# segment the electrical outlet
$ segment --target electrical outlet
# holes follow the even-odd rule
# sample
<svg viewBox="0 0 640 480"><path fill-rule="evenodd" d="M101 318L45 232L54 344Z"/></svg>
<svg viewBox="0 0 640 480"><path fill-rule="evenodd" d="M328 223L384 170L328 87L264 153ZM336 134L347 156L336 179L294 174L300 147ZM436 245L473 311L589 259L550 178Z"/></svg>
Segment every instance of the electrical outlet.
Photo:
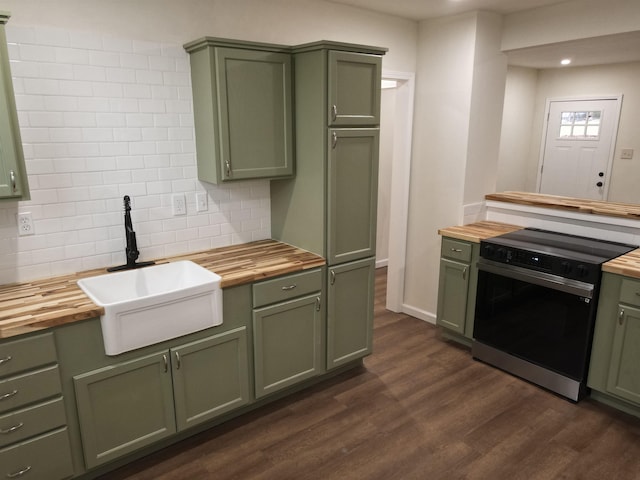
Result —
<svg viewBox="0 0 640 480"><path fill-rule="evenodd" d="M203 212L208 210L207 192L197 192L196 195L196 211L199 212Z"/></svg>
<svg viewBox="0 0 640 480"><path fill-rule="evenodd" d="M186 215L187 211L186 206L186 199L184 194L172 194L172 208L174 216L181 215Z"/></svg>
<svg viewBox="0 0 640 480"><path fill-rule="evenodd" d="M17 213L18 232L19 236L33 235L35 233L34 228L32 216L31 212Z"/></svg>

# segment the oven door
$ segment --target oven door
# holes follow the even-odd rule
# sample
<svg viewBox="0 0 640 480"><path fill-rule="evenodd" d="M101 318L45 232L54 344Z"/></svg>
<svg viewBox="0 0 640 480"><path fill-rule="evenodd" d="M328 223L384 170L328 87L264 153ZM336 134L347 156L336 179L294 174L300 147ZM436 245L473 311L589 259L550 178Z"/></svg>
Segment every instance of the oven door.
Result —
<svg viewBox="0 0 640 480"><path fill-rule="evenodd" d="M595 315L594 285L576 281L536 271L481 259L478 264L479 273L474 328L474 339L495 349L580 382L585 380Z"/></svg>

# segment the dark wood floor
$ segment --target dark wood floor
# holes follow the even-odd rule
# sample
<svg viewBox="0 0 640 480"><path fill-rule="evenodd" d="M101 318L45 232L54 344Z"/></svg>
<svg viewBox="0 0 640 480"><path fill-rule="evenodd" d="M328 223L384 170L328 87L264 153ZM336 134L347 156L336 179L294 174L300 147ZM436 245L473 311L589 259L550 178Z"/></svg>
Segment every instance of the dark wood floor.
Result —
<svg viewBox="0 0 640 480"><path fill-rule="evenodd" d="M376 294L374 354L365 360L365 367L345 374L224 424L105 476L108 480L246 479L324 479L429 479L596 479L615 480L640 479L640 420L587 399L575 404L472 359L468 350L440 339L435 327L417 319L384 310L386 271L380 268L376 277Z"/></svg>

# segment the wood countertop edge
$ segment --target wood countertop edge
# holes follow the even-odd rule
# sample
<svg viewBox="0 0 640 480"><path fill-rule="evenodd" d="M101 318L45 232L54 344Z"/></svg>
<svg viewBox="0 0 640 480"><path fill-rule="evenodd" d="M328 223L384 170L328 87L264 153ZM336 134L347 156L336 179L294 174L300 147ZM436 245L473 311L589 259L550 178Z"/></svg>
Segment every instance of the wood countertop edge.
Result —
<svg viewBox="0 0 640 480"><path fill-rule="evenodd" d="M618 217L636 220L640 219L640 208L638 205L626 203L601 201L554 195L514 191L507 191L503 192L484 195L486 200L517 204L529 206L564 210L593 215L598 215Z"/></svg>
<svg viewBox="0 0 640 480"><path fill-rule="evenodd" d="M77 285L77 279L106 274L106 270L102 268L28 282L14 284L0 285L0 306L3 310L0 320L0 339L13 337L75 322L99 317L104 313L104 309L94 304ZM326 260L318 255L288 244L273 240L259 241L155 260L157 264L185 260L190 260L217 273L222 277L221 288L235 287L264 280L282 275L305 271L326 265ZM228 260L233 255L233 261Z"/></svg>
<svg viewBox="0 0 640 480"><path fill-rule="evenodd" d="M525 228L521 226L492 221L479 221L474 223L460 226L446 227L438 230L439 235L461 240L468 241L475 243L479 243L483 240L507 233Z"/></svg>

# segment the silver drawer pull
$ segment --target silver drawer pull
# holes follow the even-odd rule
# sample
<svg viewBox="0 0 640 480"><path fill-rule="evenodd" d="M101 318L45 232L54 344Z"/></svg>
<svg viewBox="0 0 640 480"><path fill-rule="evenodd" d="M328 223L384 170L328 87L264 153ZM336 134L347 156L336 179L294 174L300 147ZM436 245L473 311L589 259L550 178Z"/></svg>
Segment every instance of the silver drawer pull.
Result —
<svg viewBox="0 0 640 480"><path fill-rule="evenodd" d="M281 289L284 291L292 290L296 288L297 285L296 284L292 284L294 285L284 286Z"/></svg>
<svg viewBox="0 0 640 480"><path fill-rule="evenodd" d="M3 400L7 399L14 396L18 393L18 390L14 390L10 392L2 395L0 395L0 401Z"/></svg>
<svg viewBox="0 0 640 480"><path fill-rule="evenodd" d="M330 273L330 285L334 285L336 280L336 275L334 270L331 270Z"/></svg>
<svg viewBox="0 0 640 480"><path fill-rule="evenodd" d="M7 429L0 429L0 434L9 434L16 431L23 427L24 425L21 421L20 423L11 427Z"/></svg>
<svg viewBox="0 0 640 480"><path fill-rule="evenodd" d="M27 466L21 470L11 473L7 473L6 476L8 478L16 478L21 476L25 474L30 471L32 467L31 466Z"/></svg>
<svg viewBox="0 0 640 480"><path fill-rule="evenodd" d="M337 118L337 105L333 104L331 110L332 121L335 121Z"/></svg>
<svg viewBox="0 0 640 480"><path fill-rule="evenodd" d="M465 267L462 272L462 276L463 280L466 280L467 272L467 267Z"/></svg>
<svg viewBox="0 0 640 480"><path fill-rule="evenodd" d="M457 249L452 247L451 250L452 252L461 253L462 251L462 249Z"/></svg>
<svg viewBox="0 0 640 480"><path fill-rule="evenodd" d="M12 192L12 193L16 193L17 189L16 178L15 172L13 170L9 172L10 176L10 181Z"/></svg>
<svg viewBox="0 0 640 480"><path fill-rule="evenodd" d="M0 365L1 365L10 361L13 358L10 356L8 356L1 359L0 360Z"/></svg>
<svg viewBox="0 0 640 480"><path fill-rule="evenodd" d="M624 317L625 313L624 309L620 309L619 313L618 318L619 325L623 325Z"/></svg>
<svg viewBox="0 0 640 480"><path fill-rule="evenodd" d="M321 309L321 300L319 296L317 297L316 298L316 311L320 311Z"/></svg>
<svg viewBox="0 0 640 480"><path fill-rule="evenodd" d="M181 358L179 354L180 353L176 351L175 353L176 363L176 368L178 371L181 367Z"/></svg>

